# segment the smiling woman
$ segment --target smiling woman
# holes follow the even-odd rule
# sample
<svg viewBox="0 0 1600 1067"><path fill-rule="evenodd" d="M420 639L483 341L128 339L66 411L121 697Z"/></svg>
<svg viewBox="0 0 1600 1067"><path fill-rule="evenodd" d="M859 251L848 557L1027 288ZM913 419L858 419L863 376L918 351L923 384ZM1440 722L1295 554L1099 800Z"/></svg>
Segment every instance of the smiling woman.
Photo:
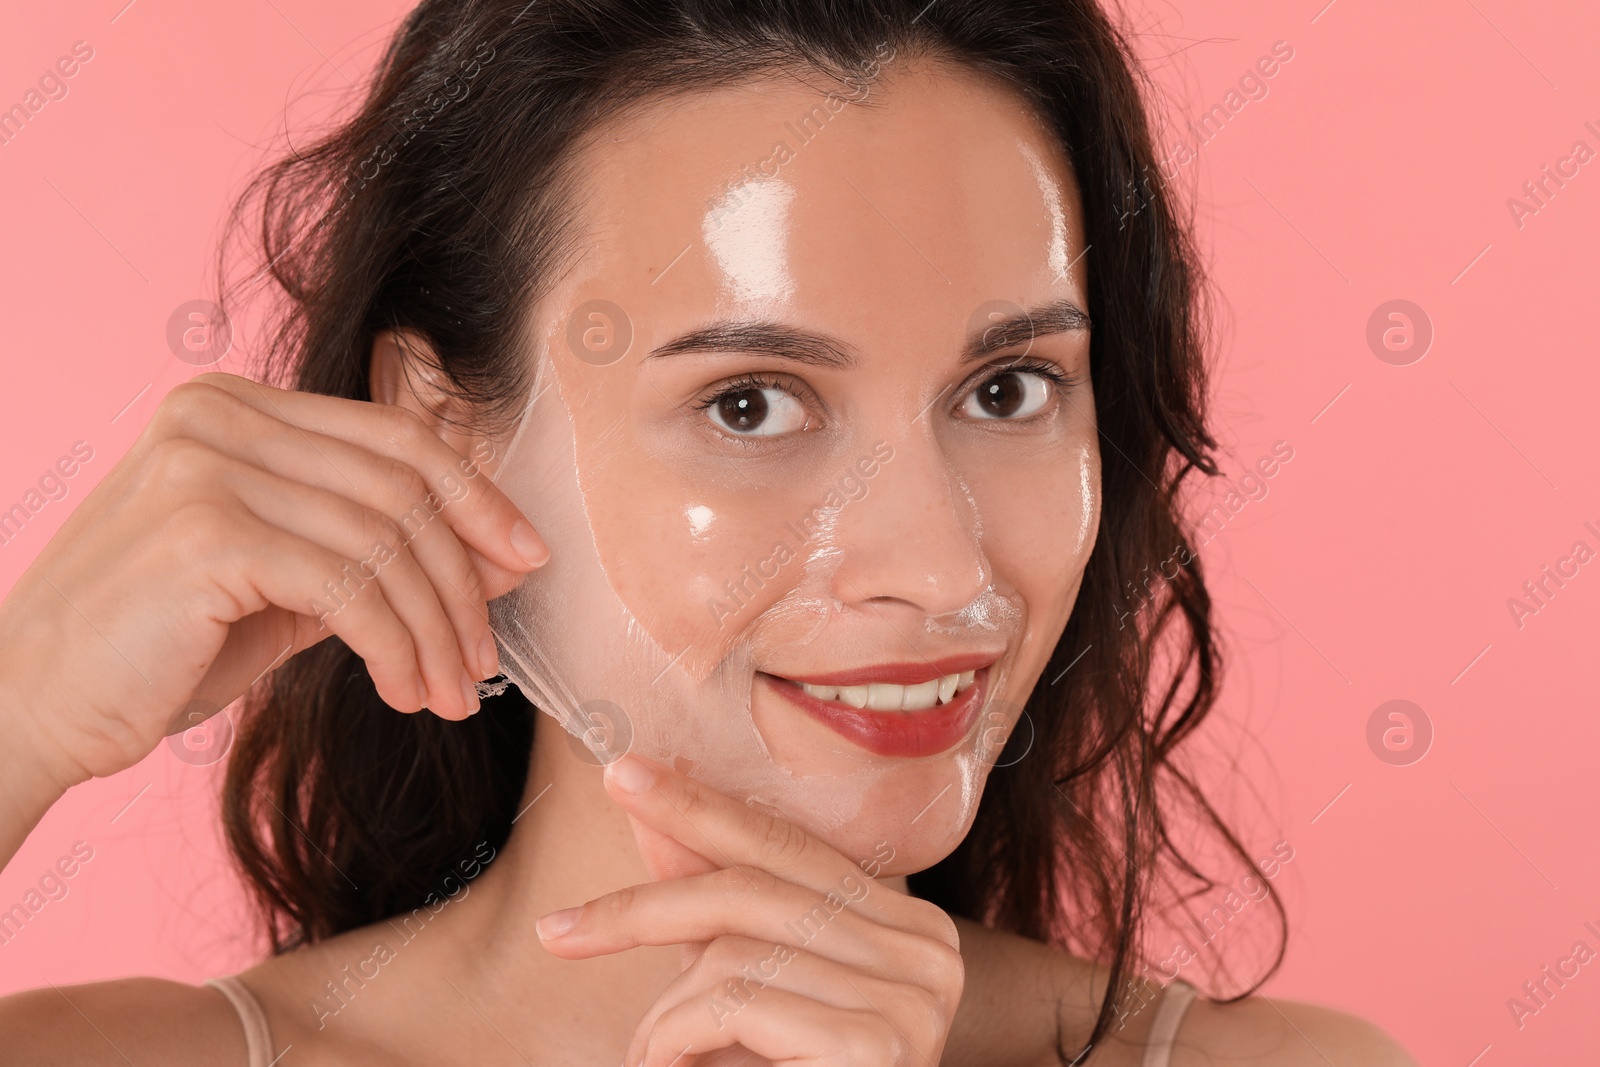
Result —
<svg viewBox="0 0 1600 1067"><path fill-rule="evenodd" d="M1216 472L1204 416L1200 289L1187 233L1159 184L1140 182L1141 210L1122 211L1124 191L1155 159L1121 38L1090 0L540 0L428 0L405 20L354 118L261 175L239 207L264 239L257 278L283 301L261 381L210 373L173 391L133 450L74 514L0 610L0 703L13 744L0 767L5 855L70 784L131 766L185 720L183 708L249 697L225 785L226 832L263 919L269 959L198 988L138 979L0 1001L0 1025L29 1022L15 1062L117 1055L207 1064L500 1062L667 1064L1188 1064L1410 1063L1381 1032L1333 1011L1239 994L1212 1001L1168 971L1151 1011L1130 1011L1121 991L1162 958L1143 937L1159 884L1191 895L1220 887L1186 859L1203 842L1176 838L1181 813L1255 869L1172 756L1211 708L1219 667L1199 561L1178 569L1129 625L1122 590L1143 565L1193 545L1174 503L1187 475ZM362 168L448 74L482 53L470 92L413 129L376 174ZM771 172L751 170L792 120L824 106L828 125ZM394 549L331 613L305 608L376 542ZM447 499L436 520L407 535L417 501ZM493 478L458 477L471 456Z"/></svg>

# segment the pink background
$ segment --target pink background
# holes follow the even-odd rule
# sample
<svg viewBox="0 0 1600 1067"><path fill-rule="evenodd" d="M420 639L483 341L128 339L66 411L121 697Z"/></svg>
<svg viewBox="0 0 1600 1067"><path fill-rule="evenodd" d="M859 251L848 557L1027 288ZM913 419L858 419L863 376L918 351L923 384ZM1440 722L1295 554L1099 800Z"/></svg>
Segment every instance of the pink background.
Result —
<svg viewBox="0 0 1600 1067"><path fill-rule="evenodd" d="M1599 1049L1600 963L1588 965L1519 1030L1506 1001L1581 938L1600 950L1600 859L1593 842L1598 691L1591 660L1600 626L1600 563L1587 566L1519 630L1506 601L1581 539L1600 551L1600 450L1594 330L1600 163L1590 163L1519 229L1506 202L1581 139L1598 151L1600 8L1571 0L1530 11L1506 0L1324 0L1269 5L1197 0L1136 7L1133 19L1178 126L1201 115L1280 39L1295 49L1259 99L1245 105L1182 173L1199 194L1202 240L1224 298L1215 409L1233 480L1283 440L1295 454L1204 551L1234 659L1221 710L1198 748L1221 800L1263 856L1280 836L1296 850L1281 879L1294 919L1288 961L1268 992L1327 1003L1377 1020L1427 1064L1553 1064ZM76 440L88 441L95 456L0 554L0 587L8 588L82 496L127 448L164 392L195 371L166 348L165 321L181 302L209 295L211 253L226 204L289 122L301 139L367 71L406 5L395 1L105 2L19 5L0 39L0 104L10 105L80 39L96 54L0 154L5 260L0 510L19 500ZM190 767L163 746L135 769L76 789L51 812L0 879L0 909L8 907L80 839L95 856L0 954L0 992L143 973L195 981L251 960L238 891L222 859L214 802L219 767ZM1396 297L1420 304L1436 330L1430 351L1409 367L1380 362L1365 340L1369 315ZM1423 760L1389 766L1368 747L1366 722L1380 704L1401 697L1421 706L1436 734Z"/></svg>

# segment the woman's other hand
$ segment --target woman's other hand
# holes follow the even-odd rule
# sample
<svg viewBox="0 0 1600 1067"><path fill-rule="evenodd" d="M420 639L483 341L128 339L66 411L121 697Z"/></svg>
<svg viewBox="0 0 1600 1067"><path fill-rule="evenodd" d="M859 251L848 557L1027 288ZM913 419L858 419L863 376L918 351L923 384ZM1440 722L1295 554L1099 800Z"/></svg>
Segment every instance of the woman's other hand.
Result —
<svg viewBox="0 0 1600 1067"><path fill-rule="evenodd" d="M732 1049L748 1050L764 1062L834 1067L937 1064L960 999L965 975L955 925L943 910L875 880L881 855L856 863L794 824L724 796L660 765L627 755L606 768L607 792L631 815L641 840L667 838L679 876L622 890L539 920L540 934L548 951L567 959L589 958L643 945L692 945L687 970L665 990L640 1022L624 1060L625 1067L752 1062Z"/></svg>
<svg viewBox="0 0 1600 1067"><path fill-rule="evenodd" d="M463 458L414 414L399 407L279 390L236 376L211 372L171 390L134 446L76 510L0 605L0 718L17 767L27 765L37 793L120 771L145 757L163 739L230 703L276 664L335 633L365 660L381 699L401 712L429 709L445 718L462 718L479 706L472 683L499 671L485 605L549 555L541 539L478 465L485 455Z"/></svg>

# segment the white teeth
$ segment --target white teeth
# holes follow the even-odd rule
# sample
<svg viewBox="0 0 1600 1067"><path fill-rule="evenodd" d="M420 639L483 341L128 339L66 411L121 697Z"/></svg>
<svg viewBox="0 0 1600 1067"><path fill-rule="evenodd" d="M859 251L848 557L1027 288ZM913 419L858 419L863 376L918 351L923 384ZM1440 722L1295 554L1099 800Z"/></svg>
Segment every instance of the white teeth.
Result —
<svg viewBox="0 0 1600 1067"><path fill-rule="evenodd" d="M839 688L837 699L842 702L858 709L864 708L868 703L871 685L858 685Z"/></svg>
<svg viewBox="0 0 1600 1067"><path fill-rule="evenodd" d="M900 710L917 710L935 706L938 702L939 679L933 679L926 682L902 687Z"/></svg>
<svg viewBox="0 0 1600 1067"><path fill-rule="evenodd" d="M867 707L877 711L901 711L906 687L890 683L869 683L868 692Z"/></svg>
<svg viewBox="0 0 1600 1067"><path fill-rule="evenodd" d="M799 683L803 691L819 700L841 702L858 709L867 708L879 711L920 711L951 702L956 695L974 684L975 670L947 675L911 686L878 682L842 687Z"/></svg>

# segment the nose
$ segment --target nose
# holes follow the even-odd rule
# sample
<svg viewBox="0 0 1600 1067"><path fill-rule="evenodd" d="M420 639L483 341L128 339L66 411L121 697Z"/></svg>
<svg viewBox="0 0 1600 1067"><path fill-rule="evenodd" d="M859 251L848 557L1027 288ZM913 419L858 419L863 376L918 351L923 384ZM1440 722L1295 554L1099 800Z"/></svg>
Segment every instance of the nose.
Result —
<svg viewBox="0 0 1600 1067"><path fill-rule="evenodd" d="M919 616L941 615L965 608L987 588L992 578L981 548L979 516L965 484L924 422L913 424L923 431L899 433L875 446L881 458L875 478L864 479L865 491L839 511L833 538L840 562L832 578L833 594L844 604Z"/></svg>

